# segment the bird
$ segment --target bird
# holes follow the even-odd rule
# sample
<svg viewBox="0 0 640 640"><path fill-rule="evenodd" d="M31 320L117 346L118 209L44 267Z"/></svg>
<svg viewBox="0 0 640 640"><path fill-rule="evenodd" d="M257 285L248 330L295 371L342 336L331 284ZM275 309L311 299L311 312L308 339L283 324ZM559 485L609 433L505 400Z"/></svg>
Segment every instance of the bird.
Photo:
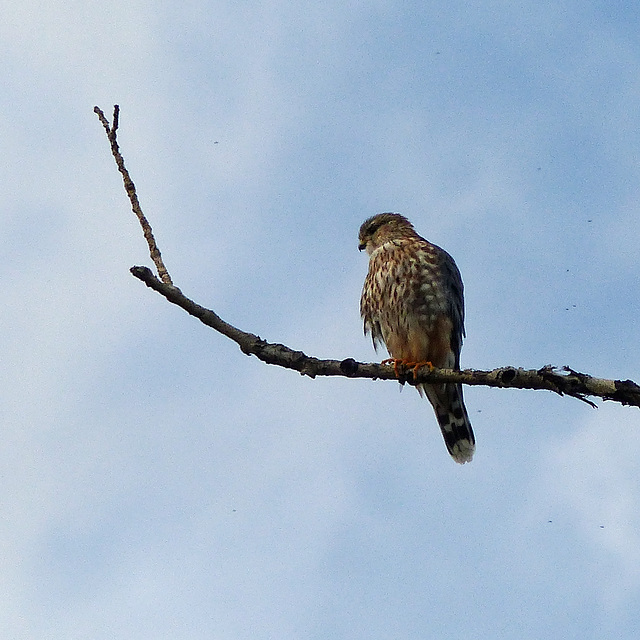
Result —
<svg viewBox="0 0 640 640"><path fill-rule="evenodd" d="M421 237L407 218L398 213L381 213L364 220L359 231L359 251L366 250L369 257L369 265L360 300L360 309L366 335L371 333L374 349L384 343L391 358L395 366L402 365L413 367L415 372L420 365L459 370L462 341L464 336L464 308L463 283L459 270L452 257L444 250ZM456 462L462 464L471 461L475 450L475 438L463 398L462 385L454 383L425 383L417 386L419 392L427 398L432 405L448 451Z"/></svg>

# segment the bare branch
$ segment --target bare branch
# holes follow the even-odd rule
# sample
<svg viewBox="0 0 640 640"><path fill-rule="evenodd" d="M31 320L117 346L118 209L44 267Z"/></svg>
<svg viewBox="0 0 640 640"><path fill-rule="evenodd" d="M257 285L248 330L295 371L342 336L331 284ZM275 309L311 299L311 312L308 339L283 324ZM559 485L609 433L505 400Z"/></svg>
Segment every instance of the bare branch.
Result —
<svg viewBox="0 0 640 640"><path fill-rule="evenodd" d="M613 400L626 405L640 406L640 386L631 381L609 380L597 378L577 372L567 367L560 369L548 365L538 370L528 370L512 367L505 367L489 371L475 370L456 371L423 367L417 371L415 378L411 370L401 375L400 382L414 385L426 382L450 382L493 387L547 390L579 399L595 406L586 396L598 396L605 400ZM255 356L266 363L292 369L313 378L317 376L339 376L358 378L397 380L393 366L358 362L351 358L343 360L324 360L312 357L281 344L268 342L254 334L243 331L222 320L216 313L199 305L182 294L178 288L161 282L147 267L135 266L130 272L151 288L205 324L236 342L245 354Z"/></svg>
<svg viewBox="0 0 640 640"><path fill-rule="evenodd" d="M150 225L140 206L135 187L125 166L123 157L120 152L117 140L117 132L119 121L119 106L114 104L113 125L111 127L103 112L99 107L95 106L94 111L97 115L105 130L111 146L111 150L119 170L122 175L126 192L130 200L132 209L139 221L149 248L151 258L163 283L171 285L172 280L163 262L160 251L157 245Z"/></svg>
<svg viewBox="0 0 640 640"><path fill-rule="evenodd" d="M103 113L98 107L93 108L104 127L110 142L113 155L120 171L134 212L139 219L160 279L148 267L136 266L131 268L131 273L165 298L205 324L236 342L244 354L255 356L265 363L292 369L312 378L319 376L337 376L389 380L399 380L400 384L441 383L446 382L504 388L546 390L576 398L592 406L597 406L587 397L597 397L627 405L640 407L640 386L630 380L612 380L597 378L575 371L567 366L560 368L547 365L536 371L513 367L504 367L489 371L477 370L457 370L419 368L415 373L411 370L400 373L399 379L393 366L374 363L362 363L350 358L342 360L324 360L312 357L281 344L268 342L254 334L243 331L226 322L213 311L199 305L185 296L172 282L163 263L150 226L141 210L135 190L119 150L116 138L119 110L117 104L114 109L114 122L111 128Z"/></svg>

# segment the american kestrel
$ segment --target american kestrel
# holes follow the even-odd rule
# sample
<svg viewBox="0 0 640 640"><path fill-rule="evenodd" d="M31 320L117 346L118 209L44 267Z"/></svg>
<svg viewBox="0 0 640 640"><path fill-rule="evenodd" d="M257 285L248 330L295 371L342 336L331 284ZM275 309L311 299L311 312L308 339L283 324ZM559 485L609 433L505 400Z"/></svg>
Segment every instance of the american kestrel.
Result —
<svg viewBox="0 0 640 640"><path fill-rule="evenodd" d="M453 259L447 252L418 235L413 226L404 216L396 213L382 213L367 219L359 230L359 250L365 249L369 255L369 269L363 288L360 305L365 334L371 332L374 348L383 342L393 359L414 366L418 363L429 363L438 368L459 369L459 360L464 330L464 312L463 285L460 273ZM475 439L463 399L462 385L458 384L420 384L417 391L424 393L434 408L448 451L456 462L463 463L471 461L475 448Z"/></svg>

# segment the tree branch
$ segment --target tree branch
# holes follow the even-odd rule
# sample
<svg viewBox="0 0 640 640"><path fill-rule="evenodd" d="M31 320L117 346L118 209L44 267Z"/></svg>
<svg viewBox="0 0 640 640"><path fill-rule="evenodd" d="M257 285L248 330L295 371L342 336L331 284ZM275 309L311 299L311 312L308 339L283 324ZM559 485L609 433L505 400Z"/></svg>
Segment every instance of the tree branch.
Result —
<svg viewBox="0 0 640 640"><path fill-rule="evenodd" d="M426 366L416 370L400 371L399 379L393 366L358 362L351 358L340 360L324 360L312 357L281 344L268 342L254 334L243 331L226 322L213 311L199 305L187 297L173 284L161 257L149 224L140 207L134 185L126 169L116 139L119 110L117 104L114 108L114 123L111 127L99 107L94 109L106 131L116 163L123 177L125 188L134 212L139 220L160 278L156 277L148 267L137 266L131 267L131 273L149 287L205 324L236 342L245 355L253 355L265 363L292 369L312 378L319 376L337 376L389 380L399 380L401 384L441 383L446 382L504 388L547 390L562 395L569 395L596 407L587 397L598 397L628 405L640 407L640 386L630 380L612 380L597 378L575 371L567 366L560 368L547 365L535 371L507 366L489 371L432 369Z"/></svg>
<svg viewBox="0 0 640 640"><path fill-rule="evenodd" d="M420 368L414 377L412 370L401 373L400 382L415 385L426 382L451 382L492 387L548 390L563 395L569 395L595 406L586 396L598 396L606 400L613 400L626 405L640 406L640 386L629 380L625 381L600 379L573 370L566 366L560 369L548 365L537 370L528 370L512 367L499 368L490 371L476 370L455 370ZM393 367L374 363L362 363L350 358L343 360L325 360L312 357L281 344L268 342L254 334L243 331L222 320L215 312L199 305L187 297L176 287L161 282L147 267L136 266L131 269L131 273L151 288L208 326L235 341L245 355L253 355L266 363L292 369L313 378L317 376L338 376L390 380L398 380Z"/></svg>

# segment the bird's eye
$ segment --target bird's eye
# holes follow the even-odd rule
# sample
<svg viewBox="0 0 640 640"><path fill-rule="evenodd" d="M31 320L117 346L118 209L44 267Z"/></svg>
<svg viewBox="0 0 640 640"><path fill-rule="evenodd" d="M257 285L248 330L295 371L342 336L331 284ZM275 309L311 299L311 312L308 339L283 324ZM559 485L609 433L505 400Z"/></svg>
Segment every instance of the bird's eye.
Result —
<svg viewBox="0 0 640 640"><path fill-rule="evenodd" d="M384 223L380 221L373 221L369 226L367 230L368 235L373 235Z"/></svg>

